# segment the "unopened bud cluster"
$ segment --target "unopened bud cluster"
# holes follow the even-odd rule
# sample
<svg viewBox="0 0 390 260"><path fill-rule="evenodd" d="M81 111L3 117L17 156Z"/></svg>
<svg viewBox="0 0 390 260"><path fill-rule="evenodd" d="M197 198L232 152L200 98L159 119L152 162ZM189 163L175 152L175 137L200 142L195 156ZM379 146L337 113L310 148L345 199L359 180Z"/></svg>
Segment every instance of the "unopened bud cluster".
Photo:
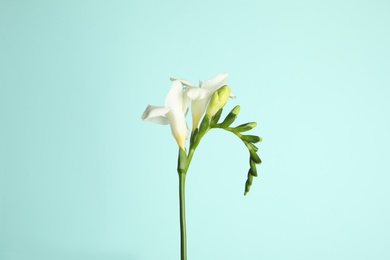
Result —
<svg viewBox="0 0 390 260"><path fill-rule="evenodd" d="M220 123L219 122L222 114L223 108L230 94L230 90L226 85L215 92L207 108L206 113L199 127L193 133L191 137L191 143L195 148L199 143L200 139L212 128L219 128L231 132L241 139L246 146L249 152L249 161L250 167L247 176L244 195L248 193L252 184L253 178L258 176L256 165L261 163L261 160L257 153L258 149L255 144L263 140L259 136L242 134L256 127L257 126L256 122L250 122L233 127L231 127L240 112L240 106L236 105Z"/></svg>

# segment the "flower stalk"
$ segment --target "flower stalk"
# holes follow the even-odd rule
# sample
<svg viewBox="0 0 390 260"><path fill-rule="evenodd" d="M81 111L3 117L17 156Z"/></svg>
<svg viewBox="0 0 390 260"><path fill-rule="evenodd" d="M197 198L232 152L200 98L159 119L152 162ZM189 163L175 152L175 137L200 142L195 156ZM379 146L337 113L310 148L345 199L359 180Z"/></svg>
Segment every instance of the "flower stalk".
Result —
<svg viewBox="0 0 390 260"><path fill-rule="evenodd" d="M185 260L187 259L186 232L186 226L185 205L185 184L186 174L184 173L179 173L179 195L180 215L180 240L181 260Z"/></svg>

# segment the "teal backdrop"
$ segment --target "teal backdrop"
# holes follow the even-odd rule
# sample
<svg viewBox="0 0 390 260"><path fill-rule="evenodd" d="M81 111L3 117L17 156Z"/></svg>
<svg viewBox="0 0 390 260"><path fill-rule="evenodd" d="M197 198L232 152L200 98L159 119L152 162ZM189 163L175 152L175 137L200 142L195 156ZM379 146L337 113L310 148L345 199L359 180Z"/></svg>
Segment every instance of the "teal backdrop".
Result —
<svg viewBox="0 0 390 260"><path fill-rule="evenodd" d="M237 98L228 102L226 111L239 104L242 110L236 122L258 121L258 127L252 132L263 137L259 152L263 163L248 195L243 196L248 164L247 150L237 138L225 132L212 131L205 136L196 153L187 177L188 258L208 260L224 259L301 260L390 259L390 168L389 164L390 130L390 2L386 0L356 1L270 1L266 0L220 1L44 1L0 0L0 260L124 260L179 259L179 224L177 162L177 146L168 127L142 122L141 115L148 104L162 105L170 86L169 77L185 78L195 83L223 72L229 72L229 85Z"/></svg>

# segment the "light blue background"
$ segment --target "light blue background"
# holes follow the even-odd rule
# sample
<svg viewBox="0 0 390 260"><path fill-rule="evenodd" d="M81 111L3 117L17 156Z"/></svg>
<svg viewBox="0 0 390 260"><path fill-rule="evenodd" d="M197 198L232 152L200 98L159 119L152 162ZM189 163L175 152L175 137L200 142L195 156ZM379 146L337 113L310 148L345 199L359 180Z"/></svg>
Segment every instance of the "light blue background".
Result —
<svg viewBox="0 0 390 260"><path fill-rule="evenodd" d="M390 116L390 1L104 1L10 1L0 0L0 260L108 259L119 260L179 259L178 181L176 171L177 148L168 127L141 122L140 116L148 104L161 105L170 86L169 77L181 77L196 82L226 71L229 75L229 84L238 98L229 102L226 108L241 105L238 123L258 121L255 133L263 137L259 153L263 161L249 194L244 198L243 191L248 165L246 148L229 133L213 131L205 137L196 153L187 178L188 259L336 260L341 259L390 259L389 239L390 199Z"/></svg>

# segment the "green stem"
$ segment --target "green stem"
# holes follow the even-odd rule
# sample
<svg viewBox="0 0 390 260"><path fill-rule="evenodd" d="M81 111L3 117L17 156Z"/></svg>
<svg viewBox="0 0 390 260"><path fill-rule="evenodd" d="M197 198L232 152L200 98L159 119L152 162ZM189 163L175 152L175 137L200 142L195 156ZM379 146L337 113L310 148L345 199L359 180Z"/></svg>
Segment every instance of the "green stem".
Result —
<svg viewBox="0 0 390 260"><path fill-rule="evenodd" d="M195 148L190 148L187 158L187 163L186 167L185 172L187 172L190 164L192 160L193 155L195 151Z"/></svg>
<svg viewBox="0 0 390 260"><path fill-rule="evenodd" d="M212 128L217 128L223 129L230 132L234 134L240 138L242 137L242 134L239 132L235 131L235 129L230 127L228 127L222 128L221 125L222 124L218 124L216 125Z"/></svg>
<svg viewBox="0 0 390 260"><path fill-rule="evenodd" d="M185 149L179 148L178 172L179 178L179 194L180 216L180 226L181 256L181 260L187 260L186 232L185 204L185 184L186 174L188 170L190 164L196 148L201 138L200 136L196 144L191 144L188 154L186 155ZM191 138L192 140L192 135Z"/></svg>
<svg viewBox="0 0 390 260"><path fill-rule="evenodd" d="M187 259L186 238L186 229L185 208L185 182L186 174L184 173L179 173L179 185L180 215L180 225L181 245L181 260L185 260Z"/></svg>

